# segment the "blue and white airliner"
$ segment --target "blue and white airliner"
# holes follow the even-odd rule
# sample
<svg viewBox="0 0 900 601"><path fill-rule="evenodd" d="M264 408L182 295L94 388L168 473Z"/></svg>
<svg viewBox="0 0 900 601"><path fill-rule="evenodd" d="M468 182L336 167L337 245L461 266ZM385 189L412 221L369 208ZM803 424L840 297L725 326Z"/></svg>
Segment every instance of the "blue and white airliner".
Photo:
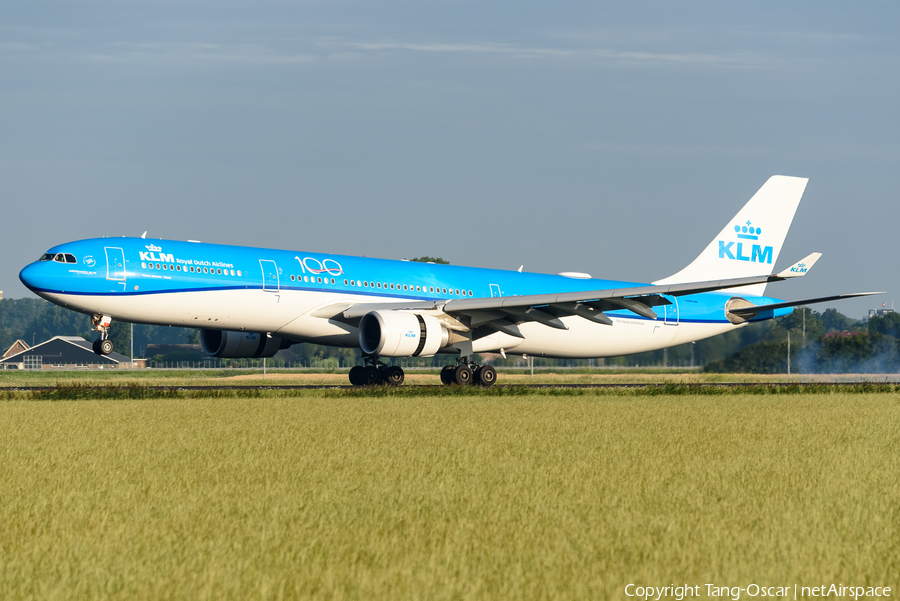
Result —
<svg viewBox="0 0 900 601"><path fill-rule="evenodd" d="M644 352L707 338L751 323L789 314L797 306L876 293L848 294L786 302L764 296L767 283L803 276L822 255L815 253L779 272L772 271L808 180L800 177L772 176L692 263L676 274L650 284L596 279L581 273L540 274L339 255L135 237L85 239L55 246L21 271L20 280L36 294L63 307L91 315L93 328L100 334L93 347L99 355L113 351L107 335L111 320L201 329L202 349L216 358L272 357L278 350L303 342L361 349L365 364L350 370L353 385L402 384L405 375L399 366L386 366L380 358L451 355L451 362L440 372L443 383L492 385L497 378L494 368L473 363L475 352L566 358L598 358Z"/></svg>

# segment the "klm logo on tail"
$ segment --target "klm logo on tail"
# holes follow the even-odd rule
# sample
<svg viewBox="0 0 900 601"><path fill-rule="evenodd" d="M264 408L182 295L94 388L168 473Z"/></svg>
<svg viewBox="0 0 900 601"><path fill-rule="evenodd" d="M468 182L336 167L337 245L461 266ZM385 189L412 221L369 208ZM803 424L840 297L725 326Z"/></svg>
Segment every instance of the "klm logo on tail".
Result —
<svg viewBox="0 0 900 601"><path fill-rule="evenodd" d="M799 262L794 266L789 269L790 273L802 275L807 273L808 269L807 264L803 262Z"/></svg>
<svg viewBox="0 0 900 601"><path fill-rule="evenodd" d="M759 244L732 241L726 242L719 240L719 258L771 264L773 256L773 247ZM739 240L746 240L757 241L762 231L760 227L754 227L748 219L746 225L735 225L734 229ZM747 247L750 247L749 255L744 254Z"/></svg>

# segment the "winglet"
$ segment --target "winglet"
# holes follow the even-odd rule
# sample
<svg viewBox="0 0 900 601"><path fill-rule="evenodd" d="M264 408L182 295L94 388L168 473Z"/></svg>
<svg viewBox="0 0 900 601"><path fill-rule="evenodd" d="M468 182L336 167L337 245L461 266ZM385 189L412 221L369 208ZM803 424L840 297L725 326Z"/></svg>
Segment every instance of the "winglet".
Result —
<svg viewBox="0 0 900 601"><path fill-rule="evenodd" d="M800 277L806 274L823 254L821 253L813 253L788 268L775 275L778 278L789 278Z"/></svg>

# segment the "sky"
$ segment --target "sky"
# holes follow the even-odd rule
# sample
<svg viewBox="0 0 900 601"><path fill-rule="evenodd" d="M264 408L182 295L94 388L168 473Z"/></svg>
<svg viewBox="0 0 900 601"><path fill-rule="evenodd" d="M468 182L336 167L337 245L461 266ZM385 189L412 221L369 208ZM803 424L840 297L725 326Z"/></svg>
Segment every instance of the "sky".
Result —
<svg viewBox="0 0 900 601"><path fill-rule="evenodd" d="M805 278L769 286L767 293L786 300L883 289L886 295L825 305L857 318L900 297L896 250L900 211L900 4L831 2L663 2L273 1L47 2L0 3L0 286L5 298L30 297L17 272L54 244L86 237L131 235L391 258L440 256L455 264L542 272L581 271L603 278L650 282L676 272L694 259L771 174L811 178L776 267L780 270L814 251L825 255Z"/></svg>

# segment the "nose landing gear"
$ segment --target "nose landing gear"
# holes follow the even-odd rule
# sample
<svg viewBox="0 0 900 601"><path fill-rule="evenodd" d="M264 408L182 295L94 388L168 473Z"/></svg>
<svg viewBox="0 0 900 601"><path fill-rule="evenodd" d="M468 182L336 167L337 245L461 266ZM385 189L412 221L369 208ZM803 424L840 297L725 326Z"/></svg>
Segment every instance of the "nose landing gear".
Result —
<svg viewBox="0 0 900 601"><path fill-rule="evenodd" d="M112 341L108 339L108 331L111 324L112 318L106 315L96 314L91 317L91 329L100 333L100 338L94 341L92 346L94 354L101 355L109 355L113 350L113 345Z"/></svg>

